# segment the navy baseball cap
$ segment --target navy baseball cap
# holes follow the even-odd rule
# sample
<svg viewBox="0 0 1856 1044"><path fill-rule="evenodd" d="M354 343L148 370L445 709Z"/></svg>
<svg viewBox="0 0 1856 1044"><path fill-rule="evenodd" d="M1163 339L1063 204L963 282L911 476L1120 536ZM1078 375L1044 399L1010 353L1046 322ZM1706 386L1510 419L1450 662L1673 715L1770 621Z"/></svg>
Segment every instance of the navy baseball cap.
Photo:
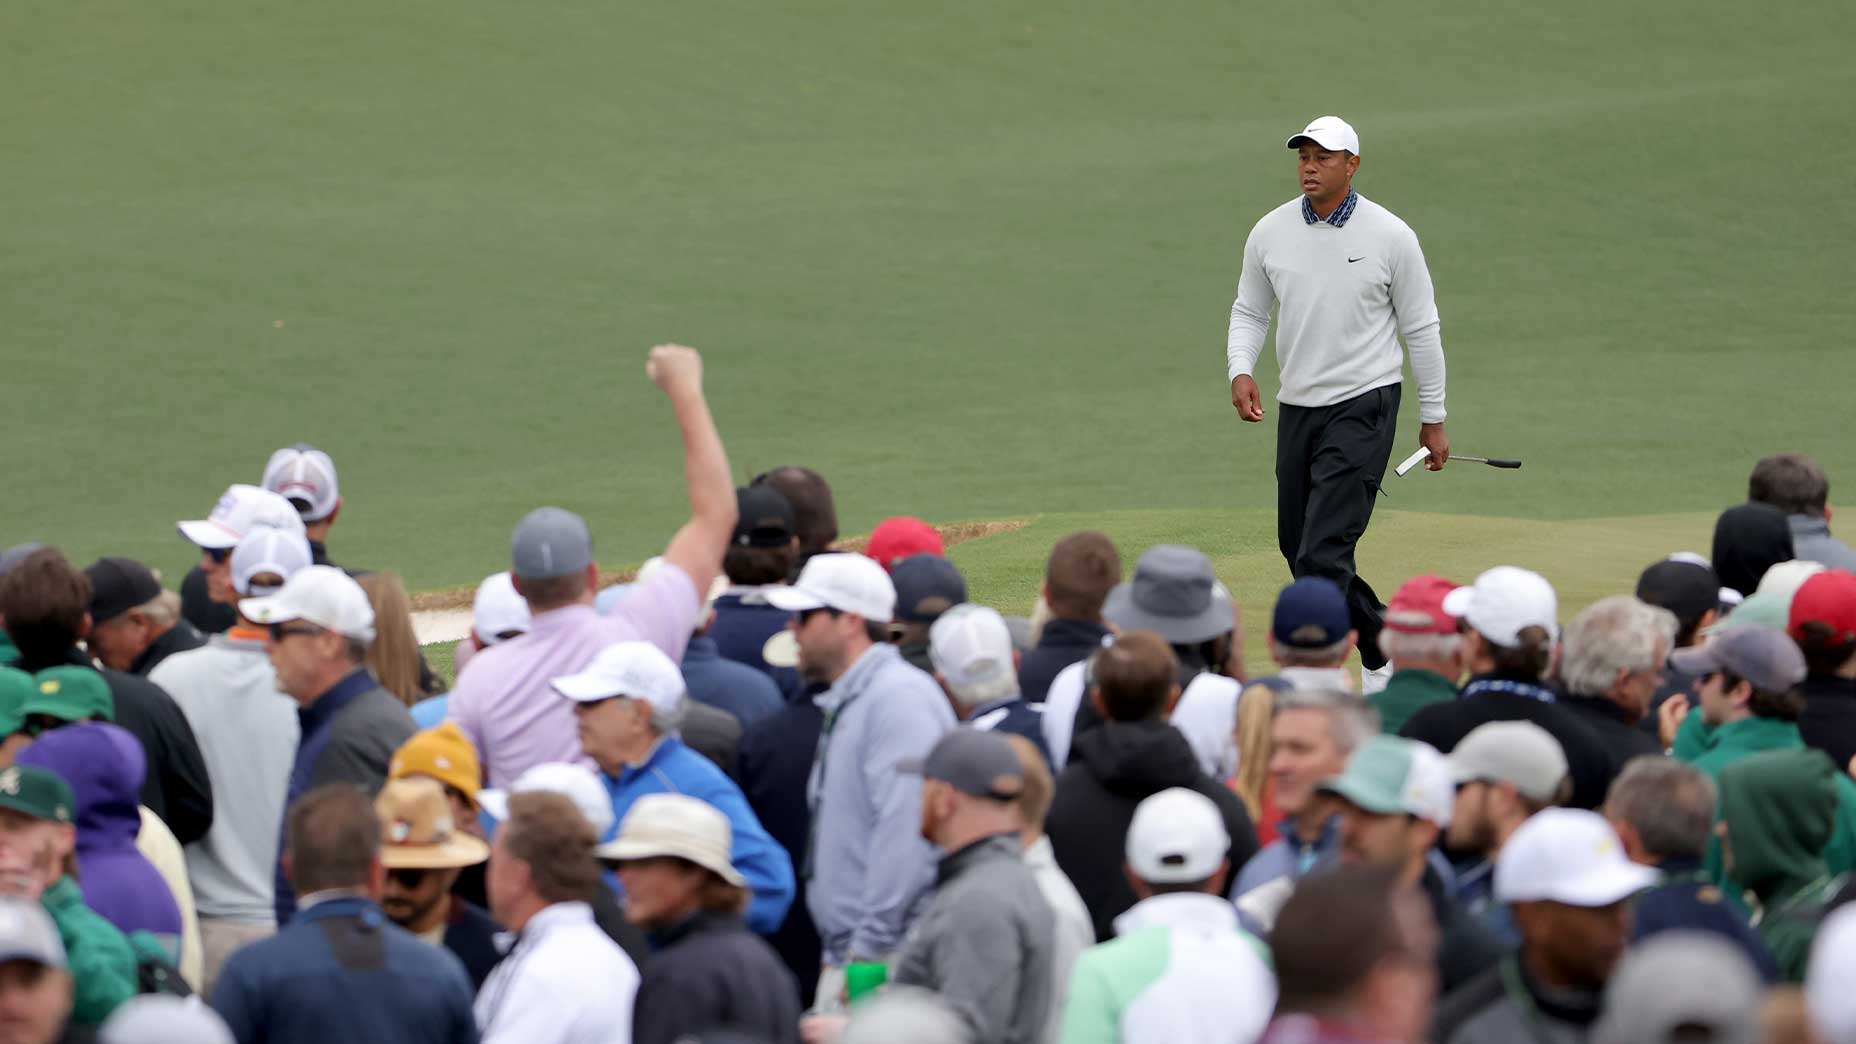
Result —
<svg viewBox="0 0 1856 1044"><path fill-rule="evenodd" d="M962 576L955 566L942 557L928 553L920 553L897 562L891 571L891 579L896 591L895 620L911 623L932 623L951 607L967 601L967 590Z"/></svg>
<svg viewBox="0 0 1856 1044"><path fill-rule="evenodd" d="M1323 577L1303 577L1282 589L1275 604L1272 619L1272 635L1279 644L1292 648L1317 649L1334 645L1346 639L1351 627L1350 616L1343 594L1335 583Z"/></svg>

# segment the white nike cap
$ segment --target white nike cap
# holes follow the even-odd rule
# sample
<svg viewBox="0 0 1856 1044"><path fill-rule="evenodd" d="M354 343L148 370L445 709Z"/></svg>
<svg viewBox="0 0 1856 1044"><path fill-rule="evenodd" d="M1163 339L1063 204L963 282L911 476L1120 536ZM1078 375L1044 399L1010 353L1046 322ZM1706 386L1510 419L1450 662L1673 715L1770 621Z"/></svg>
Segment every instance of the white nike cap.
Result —
<svg viewBox="0 0 1856 1044"><path fill-rule="evenodd" d="M1587 908L1609 906L1655 884L1660 876L1656 870L1634 863L1627 857L1612 826L1599 814L1579 809L1548 808L1528 818L1506 842L1496 861L1492 887L1497 901L1505 903L1547 901Z"/></svg>
<svg viewBox="0 0 1856 1044"><path fill-rule="evenodd" d="M888 573L872 559L857 553L825 553L809 559L792 587L769 587L764 593L768 602L779 609L796 612L826 608L857 615L871 622L888 623L893 617L896 599L895 589Z"/></svg>
<svg viewBox="0 0 1856 1044"><path fill-rule="evenodd" d="M1135 810L1125 840L1125 857L1134 874L1151 883L1184 883L1204 880L1215 874L1223 862L1230 842L1221 814L1211 800L1198 792L1175 786L1144 799Z"/></svg>
<svg viewBox="0 0 1856 1044"><path fill-rule="evenodd" d="M305 532L304 524L295 507L285 498L273 492L247 484L233 484L223 494L206 519L181 521L176 524L184 537L201 548L213 550L231 550L249 531L262 526L300 533Z"/></svg>
<svg viewBox="0 0 1856 1044"><path fill-rule="evenodd" d="M1344 151L1356 155L1360 154L1359 138L1353 127L1338 116L1324 115L1310 122L1305 129L1289 138L1285 146L1291 149L1297 148L1300 141L1307 139L1330 151Z"/></svg>

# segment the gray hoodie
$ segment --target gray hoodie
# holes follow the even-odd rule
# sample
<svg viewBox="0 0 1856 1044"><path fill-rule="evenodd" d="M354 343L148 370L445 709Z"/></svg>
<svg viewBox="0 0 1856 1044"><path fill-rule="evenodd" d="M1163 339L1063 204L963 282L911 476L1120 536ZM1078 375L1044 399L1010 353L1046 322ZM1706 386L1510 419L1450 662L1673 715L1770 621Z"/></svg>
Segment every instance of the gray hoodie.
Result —
<svg viewBox="0 0 1856 1044"><path fill-rule="evenodd" d="M956 724L946 698L933 678L906 663L891 644L873 645L816 701L826 715L809 787L814 819L807 902L822 942L825 963L836 966L851 959L881 960L899 945L912 907L933 879L934 851L920 836L920 778L896 771L899 761L924 758L933 744Z"/></svg>

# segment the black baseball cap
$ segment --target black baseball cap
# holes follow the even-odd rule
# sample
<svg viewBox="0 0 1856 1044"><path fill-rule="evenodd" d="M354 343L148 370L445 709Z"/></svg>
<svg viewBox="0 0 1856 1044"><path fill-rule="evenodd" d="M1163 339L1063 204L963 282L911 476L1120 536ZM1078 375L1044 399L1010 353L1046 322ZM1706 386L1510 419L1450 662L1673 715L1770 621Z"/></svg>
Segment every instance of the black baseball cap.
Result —
<svg viewBox="0 0 1856 1044"><path fill-rule="evenodd" d="M743 547L778 547L788 545L795 535L795 512L789 500L769 483L736 488L738 519L732 539L733 545Z"/></svg>
<svg viewBox="0 0 1856 1044"><path fill-rule="evenodd" d="M962 576L954 565L938 555L922 553L900 560L891 570L890 577L896 592L895 619L906 623L932 623L951 607L967 601L967 589Z"/></svg>
<svg viewBox="0 0 1856 1044"><path fill-rule="evenodd" d="M1718 608L1721 583L1713 567L1685 558L1670 558L1653 564L1644 570L1636 584L1636 597L1647 604L1668 610L1686 626L1694 625L1708 610Z"/></svg>
<svg viewBox="0 0 1856 1044"><path fill-rule="evenodd" d="M91 586L91 598L89 610L93 625L103 623L156 598L162 591L161 583L150 568L135 560L119 557L104 557L86 567L84 572Z"/></svg>

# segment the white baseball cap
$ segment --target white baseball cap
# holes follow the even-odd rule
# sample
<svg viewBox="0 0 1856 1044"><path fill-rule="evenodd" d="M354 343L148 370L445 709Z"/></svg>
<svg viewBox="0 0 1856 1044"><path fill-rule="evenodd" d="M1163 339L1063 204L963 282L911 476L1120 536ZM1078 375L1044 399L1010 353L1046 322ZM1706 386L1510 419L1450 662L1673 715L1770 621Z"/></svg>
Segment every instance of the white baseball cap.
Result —
<svg viewBox="0 0 1856 1044"><path fill-rule="evenodd" d="M1356 155L1360 154L1359 138L1353 127L1339 116L1325 114L1310 122L1305 129L1289 138L1285 146L1293 149L1305 138L1330 151L1344 151Z"/></svg>
<svg viewBox="0 0 1856 1044"><path fill-rule="evenodd" d="M1524 721L1497 721L1485 723L1471 730L1444 759L1456 784L1480 781L1510 783L1521 794L1537 802L1552 802L1568 772L1568 763L1560 744L1551 734L1537 724Z"/></svg>
<svg viewBox="0 0 1856 1044"><path fill-rule="evenodd" d="M332 566L310 565L295 571L276 594L267 597L247 598L240 601L238 611L252 622L267 625L300 619L359 641L371 642L375 637L373 608L361 586L340 569Z"/></svg>
<svg viewBox="0 0 1856 1044"><path fill-rule="evenodd" d="M986 701L1003 699L1016 693L1018 687L1011 634L1002 616L993 609L964 602L949 608L931 625L929 635L929 657L934 668L944 676L948 684L968 696L983 696Z"/></svg>
<svg viewBox="0 0 1856 1044"><path fill-rule="evenodd" d="M604 647L585 668L575 674L551 678L550 684L558 694L579 702L592 702L617 697L641 699L661 711L675 711L686 693L686 684L677 665L655 646L643 641L624 641Z"/></svg>
<svg viewBox="0 0 1856 1044"><path fill-rule="evenodd" d="M1493 881L1495 898L1502 903L1548 901L1589 908L1613 905L1656 883L1660 876L1655 869L1631 862L1611 825L1598 813L1578 809L1550 808L1534 814L1515 830L1497 857Z"/></svg>
<svg viewBox="0 0 1856 1044"><path fill-rule="evenodd" d="M230 559L230 579L235 592L241 595L258 597L276 594L280 587L252 587L251 579L265 573L274 573L286 581L297 572L313 564L313 556L304 533L260 526L245 535L236 545Z"/></svg>
<svg viewBox="0 0 1856 1044"><path fill-rule="evenodd" d="M1856 905L1845 905L1830 913L1822 922L1813 939L1804 984L1806 1005L1815 1029L1826 1044L1856 1044L1856 992L1849 987L1856 978Z"/></svg>
<svg viewBox="0 0 1856 1044"><path fill-rule="evenodd" d="M1150 883L1182 883L1204 881L1219 870L1231 842L1217 807L1208 797L1189 789L1173 787L1149 796L1137 806L1126 835L1125 857L1136 876Z"/></svg>
<svg viewBox="0 0 1856 1044"><path fill-rule="evenodd" d="M300 443L276 451L267 463L261 481L264 488L293 501L301 501L300 516L306 523L324 520L336 510L340 500L335 467L328 454L307 444Z"/></svg>
<svg viewBox="0 0 1856 1044"><path fill-rule="evenodd" d="M508 799L513 794L531 792L557 793L568 798L594 828L597 837L604 837L613 827L614 815L611 797L593 770L581 764L562 762L536 764L525 771L507 788L490 788L479 791L477 797L480 807L497 821L508 819Z"/></svg>
<svg viewBox="0 0 1856 1044"><path fill-rule="evenodd" d="M1503 647L1515 647L1524 628L1537 626L1545 629L1551 637L1557 638L1557 597L1550 583L1539 574L1513 566L1497 566L1479 575L1472 586L1456 588L1444 597L1444 613L1464 620L1483 637Z"/></svg>
<svg viewBox="0 0 1856 1044"><path fill-rule="evenodd" d="M857 553L825 553L809 559L793 586L767 588L764 595L769 603L780 609L795 612L827 608L857 615L868 621L887 623L892 621L896 599L895 589L888 573L872 559Z"/></svg>
<svg viewBox="0 0 1856 1044"><path fill-rule="evenodd" d="M658 793L641 796L628 811L614 840L598 847L594 854L603 861L624 861L673 856L706 868L739 888L747 883L731 862L732 829L726 816L710 804L692 796L672 793Z"/></svg>
<svg viewBox="0 0 1856 1044"><path fill-rule="evenodd" d="M508 570L487 576L480 584L474 596L472 608L472 628L477 639L486 647L503 640L500 636L514 632L526 632L531 625L532 617L527 601L514 587L512 575Z"/></svg>
<svg viewBox="0 0 1856 1044"><path fill-rule="evenodd" d="M201 548L212 550L230 550L248 533L261 525L301 533L305 531L302 519L288 500L270 491L248 484L234 484L226 490L206 519L178 522L177 527L184 537Z"/></svg>

